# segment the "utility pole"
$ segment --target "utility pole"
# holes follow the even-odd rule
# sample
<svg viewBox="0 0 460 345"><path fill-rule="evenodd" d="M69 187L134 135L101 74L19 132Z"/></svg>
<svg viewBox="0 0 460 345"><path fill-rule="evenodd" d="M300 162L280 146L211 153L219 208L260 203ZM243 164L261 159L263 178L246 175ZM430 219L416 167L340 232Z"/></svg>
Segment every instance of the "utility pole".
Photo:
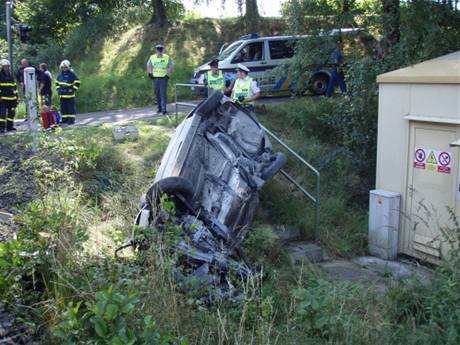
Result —
<svg viewBox="0 0 460 345"><path fill-rule="evenodd" d="M12 34L11 30L12 30L11 24L12 0L7 0L5 1L6 25L7 38L8 46L8 57L11 64L13 64L13 51Z"/></svg>

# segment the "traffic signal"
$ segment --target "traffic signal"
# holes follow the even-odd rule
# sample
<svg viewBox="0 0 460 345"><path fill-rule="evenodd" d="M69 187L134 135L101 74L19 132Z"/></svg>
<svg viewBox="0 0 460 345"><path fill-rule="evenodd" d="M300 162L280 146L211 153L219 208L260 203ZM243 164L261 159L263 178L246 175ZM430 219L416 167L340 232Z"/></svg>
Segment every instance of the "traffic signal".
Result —
<svg viewBox="0 0 460 345"><path fill-rule="evenodd" d="M30 38L30 37L29 33L32 31L32 27L26 24L20 24L18 25L20 41L23 43L27 43L27 42Z"/></svg>

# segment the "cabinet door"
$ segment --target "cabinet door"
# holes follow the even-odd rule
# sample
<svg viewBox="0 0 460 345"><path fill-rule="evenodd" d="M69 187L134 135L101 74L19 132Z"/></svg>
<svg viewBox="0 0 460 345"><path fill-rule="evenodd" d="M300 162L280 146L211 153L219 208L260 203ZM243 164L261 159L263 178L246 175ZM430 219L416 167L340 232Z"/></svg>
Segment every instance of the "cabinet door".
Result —
<svg viewBox="0 0 460 345"><path fill-rule="evenodd" d="M433 125L426 123L411 122L410 135L408 182L406 194L406 203L405 212L402 216L405 224L401 238L401 252L435 263L450 249L442 232L453 226L449 211L455 212L458 177L458 148L448 146L457 139L457 129L451 126Z"/></svg>

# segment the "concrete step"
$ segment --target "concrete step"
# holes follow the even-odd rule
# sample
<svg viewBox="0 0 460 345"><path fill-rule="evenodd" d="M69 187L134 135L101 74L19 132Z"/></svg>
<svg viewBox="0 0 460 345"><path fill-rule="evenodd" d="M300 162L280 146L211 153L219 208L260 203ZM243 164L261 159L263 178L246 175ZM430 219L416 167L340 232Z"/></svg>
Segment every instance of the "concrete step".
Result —
<svg viewBox="0 0 460 345"><path fill-rule="evenodd" d="M274 231L279 240L285 243L291 242L299 239L300 235L300 231L298 227L293 226L289 225L279 225L274 227Z"/></svg>
<svg viewBox="0 0 460 345"><path fill-rule="evenodd" d="M415 262L403 261L396 261L386 260L371 256L366 256L353 259L352 262L377 274L384 277L390 277L396 280L416 279L423 283L429 283L432 276L432 270L426 267L419 265Z"/></svg>
<svg viewBox="0 0 460 345"><path fill-rule="evenodd" d="M356 284L362 285L366 287L373 288L381 292L386 292L390 287L396 285L395 281L381 276L378 274L368 269L362 267L348 260L332 260L334 261L319 263L318 268L325 273L327 278L332 281L345 281Z"/></svg>
<svg viewBox="0 0 460 345"><path fill-rule="evenodd" d="M318 245L310 242L300 241L295 241L297 242L292 242L286 245L286 250L291 261L293 265L313 263L317 263L323 261L323 252L322 248Z"/></svg>

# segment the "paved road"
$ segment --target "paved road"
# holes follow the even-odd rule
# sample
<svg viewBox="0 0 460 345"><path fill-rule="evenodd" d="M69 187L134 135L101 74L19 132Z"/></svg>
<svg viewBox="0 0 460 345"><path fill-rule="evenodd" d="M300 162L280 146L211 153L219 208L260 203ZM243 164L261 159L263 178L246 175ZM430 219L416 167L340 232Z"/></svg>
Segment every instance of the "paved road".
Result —
<svg viewBox="0 0 460 345"><path fill-rule="evenodd" d="M76 124L85 126L90 125L99 125L103 123L112 123L133 121L142 120L146 120L161 117L161 115L155 115L155 108L153 105L152 107L148 107L128 109L108 111L88 113L78 114L77 117ZM275 104L286 102L295 99L288 97L273 97L271 98L264 98L257 101L256 104L260 105ZM188 112L193 108L190 106L178 105L178 112ZM174 114L176 110L175 103L172 103L167 106L169 114ZM185 103L198 104L200 101L188 101Z"/></svg>
<svg viewBox="0 0 460 345"><path fill-rule="evenodd" d="M105 123L114 123L147 120L161 117L161 115L156 115L156 106L149 107L135 108L129 109L113 110L78 114L76 120L76 126L90 126L99 125ZM255 102L259 105L277 104L290 101L296 98L286 97L271 97L261 99ZM190 106L178 105L178 112L188 112L193 108ZM169 114L175 114L176 109L175 102L167 105ZM16 122L16 127L21 130L27 129L26 123L22 122ZM188 101L185 103L195 104L199 103L199 101Z"/></svg>

